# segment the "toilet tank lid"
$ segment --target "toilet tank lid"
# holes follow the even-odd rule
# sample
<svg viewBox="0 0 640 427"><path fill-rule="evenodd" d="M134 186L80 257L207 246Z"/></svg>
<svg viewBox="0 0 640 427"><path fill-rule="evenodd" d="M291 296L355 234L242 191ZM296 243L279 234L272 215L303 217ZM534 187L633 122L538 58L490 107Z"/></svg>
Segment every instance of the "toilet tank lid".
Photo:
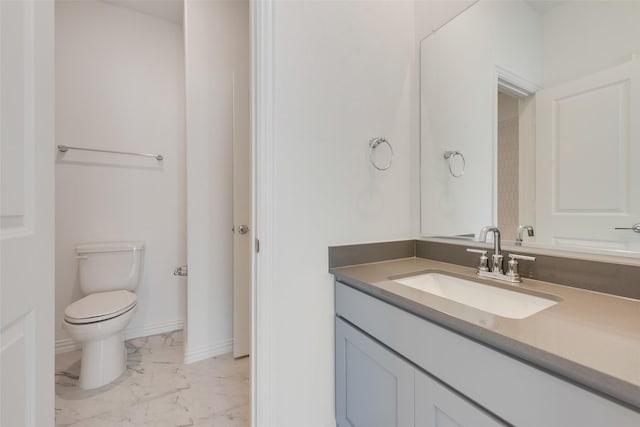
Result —
<svg viewBox="0 0 640 427"><path fill-rule="evenodd" d="M114 241L110 242L88 242L77 244L75 249L77 254L109 252L131 251L144 250L145 244L141 241Z"/></svg>

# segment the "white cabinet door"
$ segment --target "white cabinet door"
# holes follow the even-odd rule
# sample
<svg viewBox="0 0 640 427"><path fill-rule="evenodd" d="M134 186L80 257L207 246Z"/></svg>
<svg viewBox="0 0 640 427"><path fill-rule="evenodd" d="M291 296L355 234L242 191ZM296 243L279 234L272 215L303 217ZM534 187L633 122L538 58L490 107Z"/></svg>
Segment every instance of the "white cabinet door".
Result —
<svg viewBox="0 0 640 427"><path fill-rule="evenodd" d="M420 371L416 371L415 378L415 427L497 427L506 425L490 415L482 409Z"/></svg>
<svg viewBox="0 0 640 427"><path fill-rule="evenodd" d="M640 169L636 166L640 153L640 121L635 119L640 113L640 61L636 60L591 75L542 90L536 94L536 204L537 242L627 250L640 250L640 234L629 230L614 230L615 227L629 227L640 222Z"/></svg>
<svg viewBox="0 0 640 427"><path fill-rule="evenodd" d="M385 348L340 319L336 317L336 418L339 427L409 427L414 425L414 368L408 363Z"/></svg>
<svg viewBox="0 0 640 427"><path fill-rule="evenodd" d="M53 77L54 1L32 0L1 0L0 5L0 194L0 272L0 425L4 427L42 427L54 425L54 340L53 317L54 285L54 172Z"/></svg>

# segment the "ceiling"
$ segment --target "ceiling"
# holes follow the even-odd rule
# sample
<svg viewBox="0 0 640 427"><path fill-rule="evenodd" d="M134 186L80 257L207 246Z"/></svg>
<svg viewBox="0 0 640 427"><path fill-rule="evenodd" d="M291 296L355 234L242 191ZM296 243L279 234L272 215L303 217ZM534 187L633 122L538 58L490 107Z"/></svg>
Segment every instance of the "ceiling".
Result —
<svg viewBox="0 0 640 427"><path fill-rule="evenodd" d="M561 4L566 2L566 0L524 0L528 4L536 11L541 15L545 14L545 13Z"/></svg>
<svg viewBox="0 0 640 427"><path fill-rule="evenodd" d="M184 4L183 0L102 0L102 1L131 9L182 25L184 16ZM525 0L531 7L541 15L567 1L565 0Z"/></svg>
<svg viewBox="0 0 640 427"><path fill-rule="evenodd" d="M183 0L101 0L107 3L128 8L172 22L183 26L184 7Z"/></svg>

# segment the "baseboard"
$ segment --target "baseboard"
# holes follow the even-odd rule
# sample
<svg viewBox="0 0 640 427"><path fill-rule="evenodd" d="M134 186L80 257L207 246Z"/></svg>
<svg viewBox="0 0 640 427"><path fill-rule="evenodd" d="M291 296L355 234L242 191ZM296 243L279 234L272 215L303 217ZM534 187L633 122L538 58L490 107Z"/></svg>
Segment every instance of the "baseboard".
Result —
<svg viewBox="0 0 640 427"><path fill-rule="evenodd" d="M58 340L55 341L55 352L56 354L69 352L82 349L81 348L80 344L69 338Z"/></svg>
<svg viewBox="0 0 640 427"><path fill-rule="evenodd" d="M208 345L201 346L185 351L185 364L193 363L198 361L228 353L233 350L233 339L231 338Z"/></svg>
<svg viewBox="0 0 640 427"><path fill-rule="evenodd" d="M166 322L159 322L131 328L126 328L124 332L125 340L142 337L161 334L184 329L185 321L183 320L176 320L178 321Z"/></svg>
<svg viewBox="0 0 640 427"><path fill-rule="evenodd" d="M176 320L178 321L162 322L158 322L141 326L125 329L124 332L125 340L171 332L184 329L185 320ZM81 345L70 338L60 339L55 341L55 354L64 353L81 349Z"/></svg>

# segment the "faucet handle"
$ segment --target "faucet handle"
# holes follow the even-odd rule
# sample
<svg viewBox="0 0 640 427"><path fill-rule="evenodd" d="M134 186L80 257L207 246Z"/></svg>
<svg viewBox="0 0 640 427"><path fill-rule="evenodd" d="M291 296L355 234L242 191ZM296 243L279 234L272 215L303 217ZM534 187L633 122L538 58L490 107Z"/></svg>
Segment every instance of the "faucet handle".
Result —
<svg viewBox="0 0 640 427"><path fill-rule="evenodd" d="M536 259L536 258L532 256L528 256L519 254L509 254L509 257L513 260L520 260L535 261Z"/></svg>
<svg viewBox="0 0 640 427"><path fill-rule="evenodd" d="M506 276L508 276L512 282L521 282L521 281L518 269L518 260L535 261L536 259L535 257L518 254L509 254L508 268L507 271Z"/></svg>
<svg viewBox="0 0 640 427"><path fill-rule="evenodd" d="M466 251L472 253L477 253L481 254L480 261L478 268L479 271L483 271L487 272L489 271L488 264L488 259L487 255L488 251L479 249L467 248Z"/></svg>

